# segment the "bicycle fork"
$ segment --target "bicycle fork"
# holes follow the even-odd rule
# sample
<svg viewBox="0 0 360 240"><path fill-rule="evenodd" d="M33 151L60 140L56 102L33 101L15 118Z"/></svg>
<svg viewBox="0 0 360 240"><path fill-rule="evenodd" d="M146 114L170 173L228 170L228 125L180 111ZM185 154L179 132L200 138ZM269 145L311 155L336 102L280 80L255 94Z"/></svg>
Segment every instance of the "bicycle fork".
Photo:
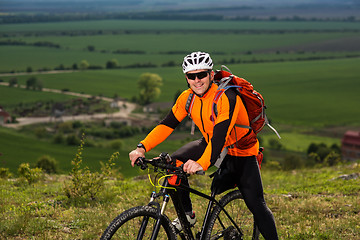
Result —
<svg viewBox="0 0 360 240"><path fill-rule="evenodd" d="M153 228L152 233L151 240L155 240L157 238L160 228L161 222L161 218L170 199L169 195L167 194L164 195L163 202L160 209L160 205L158 203L154 202L154 200L156 197L156 193L154 192L152 192L150 200L149 205L154 205L157 207L158 211L157 215L157 219ZM137 238L137 240L139 240L143 238L149 219L149 217L144 217L141 224Z"/></svg>

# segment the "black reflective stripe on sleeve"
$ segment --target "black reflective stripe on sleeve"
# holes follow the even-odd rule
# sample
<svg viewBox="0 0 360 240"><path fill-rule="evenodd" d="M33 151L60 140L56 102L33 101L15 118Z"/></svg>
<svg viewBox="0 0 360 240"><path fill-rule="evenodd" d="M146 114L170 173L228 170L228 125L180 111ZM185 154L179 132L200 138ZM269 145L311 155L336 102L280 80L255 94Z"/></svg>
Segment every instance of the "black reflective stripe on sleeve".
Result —
<svg viewBox="0 0 360 240"><path fill-rule="evenodd" d="M236 103L236 98L237 94L233 90L229 90L225 92L227 98L229 102L229 119L226 120L215 125L214 128L213 132L213 136L211 140L212 148L211 158L210 160L213 165L216 161L221 152L226 140L226 135L230 126L231 120L232 119Z"/></svg>
<svg viewBox="0 0 360 240"><path fill-rule="evenodd" d="M227 131L229 127L230 123L230 119L229 119L215 125L214 127L213 136L211 140L212 151L210 160L211 164L214 164L220 154L225 143Z"/></svg>
<svg viewBox="0 0 360 240"><path fill-rule="evenodd" d="M159 124L162 124L171 128L174 129L178 126L180 122L178 121L172 111L171 109L170 112L168 114Z"/></svg>

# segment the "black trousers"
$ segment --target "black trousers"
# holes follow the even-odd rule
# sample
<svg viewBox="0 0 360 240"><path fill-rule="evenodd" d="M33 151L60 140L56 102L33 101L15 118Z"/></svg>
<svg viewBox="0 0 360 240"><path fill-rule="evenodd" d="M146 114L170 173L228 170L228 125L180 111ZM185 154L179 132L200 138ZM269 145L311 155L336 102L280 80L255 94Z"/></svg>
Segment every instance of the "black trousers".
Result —
<svg viewBox="0 0 360 240"><path fill-rule="evenodd" d="M237 185L244 198L245 203L254 216L255 221L263 237L268 240L274 240L278 239L275 221L272 212L267 206L264 198L262 182L257 161L255 156L239 157L227 155L222 163L221 168L223 170L229 175L228 179L233 179L233 183ZM201 157L207 145L205 139L201 138L201 139L191 142L185 145L172 154L172 158L185 162L190 159L196 161ZM183 191L179 191L186 213L192 211L192 206L189 192ZM189 185L187 181L183 183Z"/></svg>

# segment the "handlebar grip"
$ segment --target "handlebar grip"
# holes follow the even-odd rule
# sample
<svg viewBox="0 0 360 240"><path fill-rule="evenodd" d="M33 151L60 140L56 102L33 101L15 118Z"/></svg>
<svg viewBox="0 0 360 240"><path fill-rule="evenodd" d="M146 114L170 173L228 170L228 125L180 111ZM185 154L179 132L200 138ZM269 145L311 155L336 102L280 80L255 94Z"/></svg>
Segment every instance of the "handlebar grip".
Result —
<svg viewBox="0 0 360 240"><path fill-rule="evenodd" d="M197 171L196 174L199 175L205 175L205 171L203 170L199 170L201 171Z"/></svg>
<svg viewBox="0 0 360 240"><path fill-rule="evenodd" d="M147 166L145 162L143 160L146 158L140 157L137 159L136 159L135 163L138 167L139 165L141 169L144 170L148 167Z"/></svg>

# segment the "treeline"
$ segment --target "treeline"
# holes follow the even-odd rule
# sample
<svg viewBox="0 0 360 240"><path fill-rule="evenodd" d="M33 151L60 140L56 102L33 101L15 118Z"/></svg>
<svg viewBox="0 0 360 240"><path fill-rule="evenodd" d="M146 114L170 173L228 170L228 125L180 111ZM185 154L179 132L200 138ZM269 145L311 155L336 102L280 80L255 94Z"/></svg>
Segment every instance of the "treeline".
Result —
<svg viewBox="0 0 360 240"><path fill-rule="evenodd" d="M73 71L82 70L91 70L114 69L119 69L142 68L150 68L167 67L171 67L180 66L180 63L171 60L167 62L160 64L156 64L149 62L138 63L134 63L126 65L120 65L116 59L106 61L105 65L98 65L90 64L88 61L84 60L79 64L75 63L70 66L65 66L63 63L53 68L45 67L35 70L30 66L24 72L31 73L35 71L40 72L45 72L54 70L57 71L65 71L69 70ZM292 58L261 59L256 57L249 59L234 58L228 59L224 59L215 63L218 64L252 64L259 63L276 62L299 61L327 60L334 59L353 58L360 57L360 54L353 53L355 54L348 54L344 56L308 56ZM20 71L11 70L7 71L3 71L3 73L11 73L22 72ZM125 54L130 54L129 52ZM246 53L251 54L252 53Z"/></svg>
<svg viewBox="0 0 360 240"><path fill-rule="evenodd" d="M152 29L131 29L133 30L128 29L124 30L120 29L116 30L59 30L37 31L33 31L29 32L25 31L14 32L6 32L0 33L0 38L13 37L29 37L36 36L34 37L49 36L85 36L108 35L119 35L142 34L167 34L176 33L180 34L199 33L209 33L214 35L233 34L276 34L299 33L349 33L347 32L358 33L360 30L358 29L355 28L351 29L216 29L216 31L213 29L189 29L185 30L181 29L164 29L160 30Z"/></svg>
<svg viewBox="0 0 360 240"><path fill-rule="evenodd" d="M39 41L32 43L28 43L24 41L18 40L12 40L9 39L5 40L1 40L0 42L0 46L3 45L8 45L21 46L19 45L26 46L32 46L43 47L60 48L60 46L61 45L57 44L47 41Z"/></svg>
<svg viewBox="0 0 360 240"><path fill-rule="evenodd" d="M21 23L50 22L76 21L97 20L108 20L112 19L127 20L188 20L192 21L196 20L207 21L220 21L224 20L243 21L342 21L351 22L360 21L357 17L351 16L340 18L327 18L315 17L309 18L297 16L287 17L282 18L274 16L268 17L237 16L229 18L229 17L217 14L213 14L199 13L199 10L193 10L195 11L188 14L184 14L180 12L163 12L141 13L78 13L50 14L46 13L30 14L16 14L2 15L0 18L0 24Z"/></svg>

